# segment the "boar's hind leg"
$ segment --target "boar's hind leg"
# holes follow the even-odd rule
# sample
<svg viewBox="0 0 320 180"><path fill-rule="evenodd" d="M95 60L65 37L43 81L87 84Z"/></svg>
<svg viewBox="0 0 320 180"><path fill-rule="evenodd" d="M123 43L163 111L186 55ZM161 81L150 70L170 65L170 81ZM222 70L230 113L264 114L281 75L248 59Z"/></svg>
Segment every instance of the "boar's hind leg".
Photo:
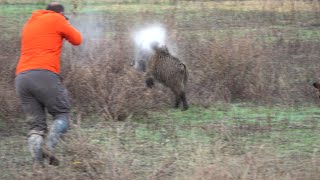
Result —
<svg viewBox="0 0 320 180"><path fill-rule="evenodd" d="M186 93L185 92L181 92L180 94L180 98L182 102L183 106L182 110L187 110L189 107L188 102L187 104Z"/></svg>

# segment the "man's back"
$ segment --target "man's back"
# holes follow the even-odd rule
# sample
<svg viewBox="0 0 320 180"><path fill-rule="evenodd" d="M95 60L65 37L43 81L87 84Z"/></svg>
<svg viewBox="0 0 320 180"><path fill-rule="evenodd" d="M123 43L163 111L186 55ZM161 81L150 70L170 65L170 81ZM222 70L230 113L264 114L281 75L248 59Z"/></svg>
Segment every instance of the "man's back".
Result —
<svg viewBox="0 0 320 180"><path fill-rule="evenodd" d="M80 33L68 23L64 16L60 14L50 10L38 10L33 13L31 17L25 25L22 32L22 41L21 54L19 62L16 70L16 74L19 74L21 72L34 69L43 69L51 71L55 73L60 73L60 56L63 42L63 38L65 38L71 43L75 45L79 45L82 39Z"/></svg>

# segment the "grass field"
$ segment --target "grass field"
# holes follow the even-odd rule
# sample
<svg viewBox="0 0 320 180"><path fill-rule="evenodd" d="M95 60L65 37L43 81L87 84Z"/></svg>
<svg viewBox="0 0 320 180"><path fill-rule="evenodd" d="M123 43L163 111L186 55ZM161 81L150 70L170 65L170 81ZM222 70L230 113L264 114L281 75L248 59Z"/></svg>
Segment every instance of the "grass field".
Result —
<svg viewBox="0 0 320 180"><path fill-rule="evenodd" d="M31 172L31 159L26 144L26 135L28 131L18 102L14 94L13 82L9 69L13 68L19 56L20 30L32 11L44 7L44 3L25 0L20 1L0 1L0 26L1 36L0 61L4 63L0 68L0 135L0 179L169 179L250 179L254 180L277 179L317 180L320 176L320 131L319 122L320 114L319 103L311 83L319 79L320 35L320 4L316 1L263 0L239 1L177 1L177 5L172 1L65 1L70 22L83 33L85 43L77 49L66 45L63 52L63 75L74 104L72 128L59 146L57 155L61 161L61 166L44 168L38 175ZM159 84L153 90L145 90L142 76L127 65L134 57L134 49L131 34L135 30L148 25L161 23L167 30L169 49L185 60L192 74L188 91L191 107L187 112L170 108L170 92Z"/></svg>
<svg viewBox="0 0 320 180"><path fill-rule="evenodd" d="M300 179L304 178L316 180L319 172L319 148L320 140L318 122L320 112L319 108L295 108L254 106L246 104L237 104L235 105L225 105L207 109L194 107L185 113L175 110L170 110L165 113L150 113L147 117L128 119L124 122L106 122L96 117L84 118L81 127L75 125L66 139L66 143L60 146L58 155L63 161L61 167L49 169L47 173L43 175L55 179L54 173L59 177L68 177L84 179L92 177L110 177L114 179L151 179L155 178L170 179L201 179L198 173L204 173L202 178L207 179L217 178L236 179L240 178L247 179L254 178L253 174L260 179ZM24 136L14 135L2 139L0 155L2 159L0 165L1 169L8 169L1 174L1 179L7 179L27 177L31 179L30 168L31 160L28 154ZM221 171L213 172L222 167ZM229 171L236 168L236 171Z"/></svg>
<svg viewBox="0 0 320 180"><path fill-rule="evenodd" d="M74 11L80 14L84 14L83 18L90 16L108 15L112 16L116 15L131 16L140 16L138 13L151 12L161 17L171 11L175 11L178 24L177 30L184 29L191 26L190 23L194 26L199 25L199 28L192 29L192 31L184 32L197 35L201 38L208 38L208 35L214 37L227 37L232 31L232 35L236 37L243 37L261 34L263 39L268 40L277 39L279 33L284 35L282 38L287 40L298 39L304 39L308 41L320 41L320 35L317 28L320 24L318 20L318 15L319 5L315 3L307 3L299 1L294 2L288 1L261 1L257 0L253 1L243 1L239 2L235 1L209 2L205 2L201 5L195 2L181 3L177 7L169 4L143 4L135 3L123 4L103 2L97 3L93 3L87 2L80 5L75 9L70 4L68 14ZM0 16L7 19L2 24L8 28L13 28L4 24L14 21L21 26L28 16L33 10L43 8L43 4L37 4L32 3L28 4L0 4L1 11ZM205 15L198 13L200 8L205 8L206 12ZM213 26L209 28L213 32L208 32L209 29L204 28L209 24Z"/></svg>

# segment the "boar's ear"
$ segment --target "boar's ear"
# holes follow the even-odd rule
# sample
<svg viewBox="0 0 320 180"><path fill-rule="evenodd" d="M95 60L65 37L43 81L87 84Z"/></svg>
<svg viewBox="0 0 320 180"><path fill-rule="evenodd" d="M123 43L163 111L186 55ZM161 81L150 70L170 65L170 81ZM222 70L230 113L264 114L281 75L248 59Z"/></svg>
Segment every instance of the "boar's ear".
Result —
<svg viewBox="0 0 320 180"><path fill-rule="evenodd" d="M316 82L312 84L314 85L313 86L318 89L320 88L320 84Z"/></svg>

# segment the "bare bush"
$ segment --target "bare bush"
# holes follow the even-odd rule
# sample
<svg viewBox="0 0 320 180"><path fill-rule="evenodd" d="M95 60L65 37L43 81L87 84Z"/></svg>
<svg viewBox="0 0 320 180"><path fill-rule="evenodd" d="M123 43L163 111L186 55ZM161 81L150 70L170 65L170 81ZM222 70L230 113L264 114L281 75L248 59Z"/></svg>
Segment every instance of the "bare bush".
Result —
<svg viewBox="0 0 320 180"><path fill-rule="evenodd" d="M143 113L150 109L166 107L170 98L165 92L165 88L161 88L157 91L149 91L144 87L142 75L131 69L129 64L135 57L135 48L131 35L135 28L149 23L162 22L167 30L167 45L174 55L184 60L190 71L190 78L187 95L191 105L211 106L218 102L227 103L241 101L247 101L271 104L279 103L292 104L304 102L315 103L314 89L310 86L320 74L318 73L319 41L306 41L300 36L285 39L284 35L290 34L289 30L278 29L267 26L283 22L300 25L299 18L303 19L304 15L295 14L295 20L290 19L288 14L258 12L233 14L227 14L228 18L222 23L218 20L210 17L224 17L224 11L210 11L205 5L210 2L193 3L200 11L195 14L191 14L175 5L164 16L151 11L141 10L141 13L123 14L76 14L69 20L84 34L84 42L80 48L74 48L67 45L64 50L62 61L62 75L72 97L74 106L79 110L87 112L97 112L109 119L125 119L128 115ZM14 42L3 46L0 57L2 61L0 83L3 90L0 96L2 98L1 113L16 117L19 113L19 104L14 96L13 80L9 81L14 66L19 55L19 36L9 37L5 36L5 41ZM4 32L14 31L17 35L20 30L3 26ZM314 25L314 19L302 24L308 26ZM72 1L79 7L83 8L84 4L77 1ZM19 21L15 22L3 21L12 27L12 23L20 23ZM244 27L254 30L248 32ZM236 7L241 4L234 3ZM267 8L268 4L263 4ZM233 17L235 21L230 21Z"/></svg>
<svg viewBox="0 0 320 180"><path fill-rule="evenodd" d="M102 40L97 40L86 42L83 48L88 50L80 54L72 53L73 50L70 46L69 52L65 54L65 58L70 60L65 65L69 71L65 71L64 75L66 78L65 82L71 92L72 98L77 109L83 112L97 112L109 120L123 120L130 115L143 114L156 107L154 99L149 90L145 87L143 77L142 75L131 67L129 63L132 58L132 53L133 49L129 40L119 36L120 37L115 37L120 41L112 41L112 43L106 43ZM80 62L75 62L82 57L88 57ZM156 91L154 95L158 94Z"/></svg>

